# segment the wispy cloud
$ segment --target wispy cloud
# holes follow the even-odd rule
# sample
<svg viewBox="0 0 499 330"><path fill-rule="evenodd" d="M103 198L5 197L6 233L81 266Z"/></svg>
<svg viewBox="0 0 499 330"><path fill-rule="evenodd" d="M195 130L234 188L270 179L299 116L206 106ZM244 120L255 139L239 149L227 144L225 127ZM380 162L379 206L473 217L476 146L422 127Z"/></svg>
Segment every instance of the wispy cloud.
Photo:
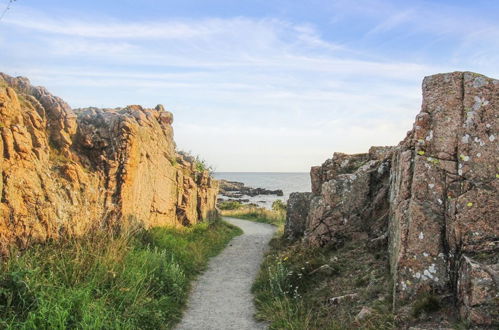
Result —
<svg viewBox="0 0 499 330"><path fill-rule="evenodd" d="M403 6L375 0L355 1L333 1L332 5L339 14L332 27L350 28L357 23L353 18L367 21L355 37L338 41L314 22L265 17L191 18L182 19L169 17L158 20L126 20L115 17L97 17L82 13L55 16L47 11L18 6L3 20L0 39L0 70L28 76L36 83L44 85L76 107L93 105L110 107L140 103L150 107L161 102L174 112L177 141L180 147L199 153L221 170L306 170L310 165L321 162L334 151L356 152L365 151L371 144L394 144L404 136L420 106L420 82L424 75L457 69L489 68L490 75L499 63L497 56L490 56L492 49L499 50L498 23L473 19L474 29L463 27L461 13L451 10L443 14L430 12L433 7ZM415 39L419 46L398 45L398 40L420 34L430 37ZM453 45L443 52L424 51L417 48L440 46L441 41ZM380 51L377 44L390 42L390 48ZM486 40L488 47L475 47Z"/></svg>

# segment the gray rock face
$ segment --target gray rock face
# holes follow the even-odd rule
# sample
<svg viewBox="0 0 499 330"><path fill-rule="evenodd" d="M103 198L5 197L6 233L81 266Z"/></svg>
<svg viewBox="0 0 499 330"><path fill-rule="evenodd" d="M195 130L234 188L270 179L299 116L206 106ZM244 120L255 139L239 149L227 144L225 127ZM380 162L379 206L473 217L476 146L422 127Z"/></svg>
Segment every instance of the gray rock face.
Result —
<svg viewBox="0 0 499 330"><path fill-rule="evenodd" d="M305 235L308 242L312 244L321 246L342 244L344 240L353 238L362 233L367 233L374 238L379 236L386 232L388 211L388 193L390 166L391 161L389 157L390 153L378 153L374 151L382 148L392 150L387 147L373 147L370 153L349 156L341 153L335 153L332 159L326 161L321 167L313 167L311 177L315 178L319 172L321 179L313 184L313 196L308 217Z"/></svg>
<svg viewBox="0 0 499 330"><path fill-rule="evenodd" d="M497 303L499 280L498 265L499 237L499 143L499 81L469 72L456 72L426 77L423 82L423 103L421 112L417 115L414 127L397 147L373 147L367 154L349 155L336 153L322 165L311 168L312 194L304 237L308 243L321 246L341 244L345 240L354 239L360 235L372 237L373 246L384 247L388 236L387 252L390 256L390 264L394 285L394 307L425 292L452 293L456 298L461 316L476 325L497 326Z"/></svg>
<svg viewBox="0 0 499 330"><path fill-rule="evenodd" d="M306 226L307 216L309 212L310 202L312 197L312 193L305 192L301 193L292 193L289 198L287 204L286 225L285 223L284 233L285 237L289 240L296 240L302 237L304 233Z"/></svg>

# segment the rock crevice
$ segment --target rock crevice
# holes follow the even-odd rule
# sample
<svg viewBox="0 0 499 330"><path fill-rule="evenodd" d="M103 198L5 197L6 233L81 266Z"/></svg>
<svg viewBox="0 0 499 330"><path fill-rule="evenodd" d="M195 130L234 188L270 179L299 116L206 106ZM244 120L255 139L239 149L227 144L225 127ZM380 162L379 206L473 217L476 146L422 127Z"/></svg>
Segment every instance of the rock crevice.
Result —
<svg viewBox="0 0 499 330"><path fill-rule="evenodd" d="M172 129L173 116L160 105L151 110L135 105L114 109L85 108L72 110L62 99L52 95L44 88L32 86L26 78L16 78L0 73L0 188L1 196L0 251L6 253L10 245L15 244L25 247L33 243L58 238L64 235L81 235L93 230L115 229L132 224L147 227L162 225L189 225L210 217L215 211L218 182L210 177L209 173L197 171L195 165L176 152Z"/></svg>
<svg viewBox="0 0 499 330"><path fill-rule="evenodd" d="M388 236L388 243L385 247L390 258L395 308L421 294L430 292L454 295L461 316L477 325L489 325L497 323L498 276L499 224L498 220L499 202L498 196L499 176L499 145L497 141L499 106L499 81L472 72L456 72L426 77L423 82L423 100L421 112L417 115L413 128L397 147L374 147L367 154L349 155L336 153L322 165L311 169L312 196L302 233L294 233L295 238L302 235L307 243L320 246L341 244L346 240L366 236L371 238ZM286 228L303 228L293 223L303 221L292 208L288 213Z"/></svg>

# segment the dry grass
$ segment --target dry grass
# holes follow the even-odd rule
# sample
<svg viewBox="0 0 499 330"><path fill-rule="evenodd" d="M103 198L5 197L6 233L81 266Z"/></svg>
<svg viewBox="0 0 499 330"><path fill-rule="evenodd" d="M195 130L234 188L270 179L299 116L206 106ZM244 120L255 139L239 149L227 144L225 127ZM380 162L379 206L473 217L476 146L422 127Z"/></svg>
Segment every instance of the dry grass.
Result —
<svg viewBox="0 0 499 330"><path fill-rule="evenodd" d="M221 210L222 216L224 216L243 219L258 222L271 224L275 225L279 227L283 227L285 221L286 215L285 210L270 210L260 207L242 205L238 208L230 210Z"/></svg>
<svg viewBox="0 0 499 330"><path fill-rule="evenodd" d="M258 311L258 317L271 323L270 329L394 329L394 317L391 312L391 307L388 262L383 254L373 253L366 248L363 241L351 242L338 249L313 248L299 243L288 245L283 239L277 238L271 242L272 251L267 255L258 277L253 287ZM355 317L364 305L374 310L369 317L361 321L356 321ZM354 293L358 295L353 299L346 299L337 305L331 303L330 298Z"/></svg>

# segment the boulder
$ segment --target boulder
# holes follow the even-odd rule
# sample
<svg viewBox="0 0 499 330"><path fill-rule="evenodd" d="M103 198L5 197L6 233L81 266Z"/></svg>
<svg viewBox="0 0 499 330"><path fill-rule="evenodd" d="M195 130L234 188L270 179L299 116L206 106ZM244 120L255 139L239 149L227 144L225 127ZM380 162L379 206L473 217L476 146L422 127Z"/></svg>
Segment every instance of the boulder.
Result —
<svg viewBox="0 0 499 330"><path fill-rule="evenodd" d="M307 217L309 210L312 194L305 192L303 193L292 193L289 198L287 204L286 221L284 231L284 237L291 241L296 240L302 237L304 233L306 226Z"/></svg>

